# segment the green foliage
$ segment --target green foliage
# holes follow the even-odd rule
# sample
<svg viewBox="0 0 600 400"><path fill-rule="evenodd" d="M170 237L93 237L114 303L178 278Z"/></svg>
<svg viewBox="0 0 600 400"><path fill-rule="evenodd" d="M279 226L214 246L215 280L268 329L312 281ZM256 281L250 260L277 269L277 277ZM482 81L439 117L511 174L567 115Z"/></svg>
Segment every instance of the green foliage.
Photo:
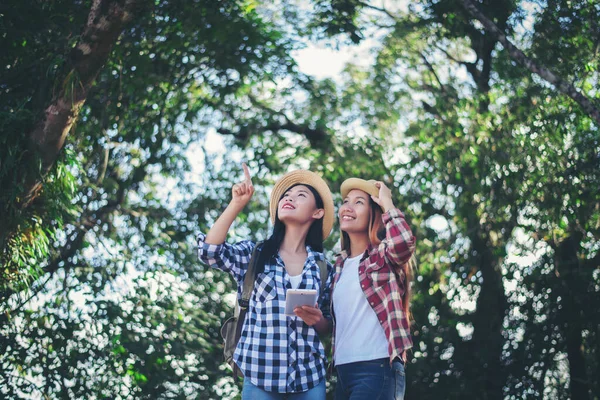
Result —
<svg viewBox="0 0 600 400"><path fill-rule="evenodd" d="M0 394L5 397L96 398L232 398L240 394L221 362L220 322L231 312L232 281L225 274L197 264L195 234L207 230L228 203L232 184L241 179L240 160L248 161L257 193L233 226L230 239L265 238L268 233L268 193L275 179L289 169L302 167L321 172L336 193L346 177L382 178L393 188L397 205L407 213L418 239L419 268L413 287L414 345L407 368L407 398L592 398L598 391L599 262L600 140L598 128L574 103L516 64L463 10L458 1L421 1L385 10L379 4L354 1L317 1L301 6L289 0L271 6L251 1L158 1L146 14L136 17L119 38L36 201L24 211L16 206L26 177L40 174L36 155L29 152L28 136L57 90L69 83L69 56L89 12L90 2L10 2L0 6L0 45L8 51L0 53L0 193L2 237L0 341ZM598 7L587 0L538 3L484 1L477 3L526 53L562 75L592 99L598 96ZM365 36L376 42L373 65L347 65L338 80L316 80L298 72L289 54L302 45L298 33L342 43L360 42ZM325 245L332 260L339 234L337 225Z"/></svg>
<svg viewBox="0 0 600 400"><path fill-rule="evenodd" d="M218 107L232 100L244 86L265 79L272 80L289 69L288 41L244 1L203 2L159 1L148 14L137 16L121 35L86 102L76 125L69 133L63 153L44 180L42 192L31 206L22 211L17 204L25 178L39 175L39 167L29 150L28 136L53 96L68 80L69 54L85 21L91 3L50 2L14 2L4 5L0 17L6 30L2 40L1 68L10 72L2 75L0 175L2 214L2 250L1 325L2 335L0 364L2 396L45 395L51 398L82 398L93 394L101 398L139 397L218 398L237 391L221 366L219 322L230 310L220 299L233 288L223 274L206 273L196 260L194 238L199 228L205 229L209 211L217 209L223 197L210 201L208 182L211 164L192 161L203 169L192 184L189 159L201 154L198 148L189 154L187 148L201 142L219 118ZM159 306L147 286L174 272L179 285L188 285L178 298L169 298L171 287L163 287ZM39 306L31 307L32 298Z"/></svg>
<svg viewBox="0 0 600 400"><path fill-rule="evenodd" d="M596 125L571 102L515 64L504 51L470 19L457 1L424 1L383 9L368 3L333 24L314 13L325 33L350 32L335 27L353 23L353 31L371 32L382 39L373 67L348 66L339 97L372 132L376 132L392 153L407 161L394 165L388 161L417 231L420 268L414 291L414 357L407 370L408 398L459 398L590 397L597 386L595 332L598 303L598 242L599 133ZM526 8L524 3L483 1L476 5L533 58L559 72L590 97L596 96L598 76L593 66L597 58L592 43L598 43L597 8L586 2L553 2ZM578 241L559 279L549 282L536 270L552 259L556 265L564 264L553 252L573 240ZM519 311L539 301L537 293L543 293L542 304L535 312L556 320L554 338L537 332L540 321ZM546 261L509 262L517 245L526 259ZM582 307L582 302L594 304L592 308ZM339 6L339 2L328 2L329 7ZM399 125L403 135L394 133ZM523 237L532 238L522 246Z"/></svg>
<svg viewBox="0 0 600 400"><path fill-rule="evenodd" d="M81 4L72 4L69 15L56 12L69 2L44 3L31 7L31 2L16 2L12 4L3 4L0 13L0 22L3 34L0 40L0 45L4 50L0 56L0 64L3 71L0 83L0 132L0 184L2 188L0 199L1 208L0 225L0 261L2 265L0 272L0 293L10 292L21 289L39 276L42 264L50 255L49 243L54 237L54 233L76 210L70 203L75 190L75 181L68 166L75 161L71 152L62 155L59 166L46 177L48 184L44 187L42 196L31 210L23 211L19 206L24 195L23 188L27 180L40 174L39 165L32 156L27 138L27 132L31 131L62 79L61 74L66 60L65 51L73 44L70 37L81 28L87 7ZM48 13L54 17L47 18Z"/></svg>
<svg viewBox="0 0 600 400"><path fill-rule="evenodd" d="M209 121L214 117L210 110L236 91L243 83L274 76L285 70L286 46L281 35L261 19L256 11L234 1L225 1L217 8L211 3L200 5L179 1L158 2L150 14L139 16L121 37L87 102L78 125L71 132L66 155L56 162L54 169L45 177L41 194L31 206L25 209L21 207L24 183L41 175L35 155L29 149L28 136L57 90L74 85L74 75L63 72L69 64L69 55L89 9L87 4L21 2L13 7L8 6L2 17L7 30L1 47L13 49L3 54L0 63L9 73L3 76L1 102L2 151L0 169L0 184L3 188L0 245L3 266L0 292L5 296L21 289L38 275L46 260L52 256L48 241L78 209L87 209L74 198L76 185L86 185L99 197L109 195L111 185L120 180L135 185L143 176L142 168L138 169L140 176L110 176L122 174L118 165L103 165L103 153L119 146L132 148L124 152L116 151L119 163L137 162L147 165L164 164L162 171L167 174L186 168L175 152L197 137L198 132L182 132L183 127L176 128L180 121L187 121L188 129L195 120ZM113 184L113 195L120 195Z"/></svg>

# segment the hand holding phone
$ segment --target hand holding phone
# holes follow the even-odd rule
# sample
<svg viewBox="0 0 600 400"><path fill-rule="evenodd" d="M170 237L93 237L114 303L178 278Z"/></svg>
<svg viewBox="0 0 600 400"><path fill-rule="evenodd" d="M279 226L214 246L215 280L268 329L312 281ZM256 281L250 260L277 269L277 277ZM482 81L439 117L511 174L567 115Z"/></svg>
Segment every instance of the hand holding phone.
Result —
<svg viewBox="0 0 600 400"><path fill-rule="evenodd" d="M294 311L295 308L305 306L309 306L314 307L316 303L317 299L317 291L313 289L288 289L286 292L286 298L285 315L290 316L295 316Z"/></svg>

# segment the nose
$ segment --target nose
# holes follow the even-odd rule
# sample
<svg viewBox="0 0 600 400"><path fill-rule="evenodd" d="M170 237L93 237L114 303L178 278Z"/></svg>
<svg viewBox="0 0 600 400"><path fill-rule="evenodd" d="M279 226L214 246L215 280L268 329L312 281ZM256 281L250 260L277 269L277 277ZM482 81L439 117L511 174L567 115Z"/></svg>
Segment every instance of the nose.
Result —
<svg viewBox="0 0 600 400"><path fill-rule="evenodd" d="M349 210L347 211L352 211L352 209L348 203L345 204L342 204L342 205L339 210L339 214L341 215L343 211Z"/></svg>

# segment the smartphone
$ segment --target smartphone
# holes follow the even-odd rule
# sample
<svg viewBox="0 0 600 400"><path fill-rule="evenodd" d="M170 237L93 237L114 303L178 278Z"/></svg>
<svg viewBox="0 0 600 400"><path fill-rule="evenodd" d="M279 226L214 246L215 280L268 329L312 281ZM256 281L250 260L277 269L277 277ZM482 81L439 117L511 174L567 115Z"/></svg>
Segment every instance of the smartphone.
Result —
<svg viewBox="0 0 600 400"><path fill-rule="evenodd" d="M317 290L311 289L288 289L286 292L286 296L285 315L290 316L295 316L294 312L294 308L303 306L307 305L313 307L315 306L317 299Z"/></svg>

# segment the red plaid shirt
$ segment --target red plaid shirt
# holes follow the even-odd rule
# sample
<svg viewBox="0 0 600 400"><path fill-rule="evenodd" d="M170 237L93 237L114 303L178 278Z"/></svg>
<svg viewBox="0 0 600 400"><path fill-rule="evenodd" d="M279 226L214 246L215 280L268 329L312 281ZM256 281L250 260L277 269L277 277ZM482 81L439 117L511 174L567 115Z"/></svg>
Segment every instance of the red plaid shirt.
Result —
<svg viewBox="0 0 600 400"><path fill-rule="evenodd" d="M405 269L415 249L415 238L404 217L403 213L397 209L392 209L382 215L386 230L386 238L376 247L369 245L363 256L359 265L359 278L363 293L376 314L388 341L388 349L391 361L398 356L405 362L405 351L412 346L409 321L403 310L402 297L406 287ZM343 250L336 260L335 267L336 272L331 294L341 274L347 255ZM332 338L332 347L335 352L335 323ZM333 303L330 310L334 311Z"/></svg>

